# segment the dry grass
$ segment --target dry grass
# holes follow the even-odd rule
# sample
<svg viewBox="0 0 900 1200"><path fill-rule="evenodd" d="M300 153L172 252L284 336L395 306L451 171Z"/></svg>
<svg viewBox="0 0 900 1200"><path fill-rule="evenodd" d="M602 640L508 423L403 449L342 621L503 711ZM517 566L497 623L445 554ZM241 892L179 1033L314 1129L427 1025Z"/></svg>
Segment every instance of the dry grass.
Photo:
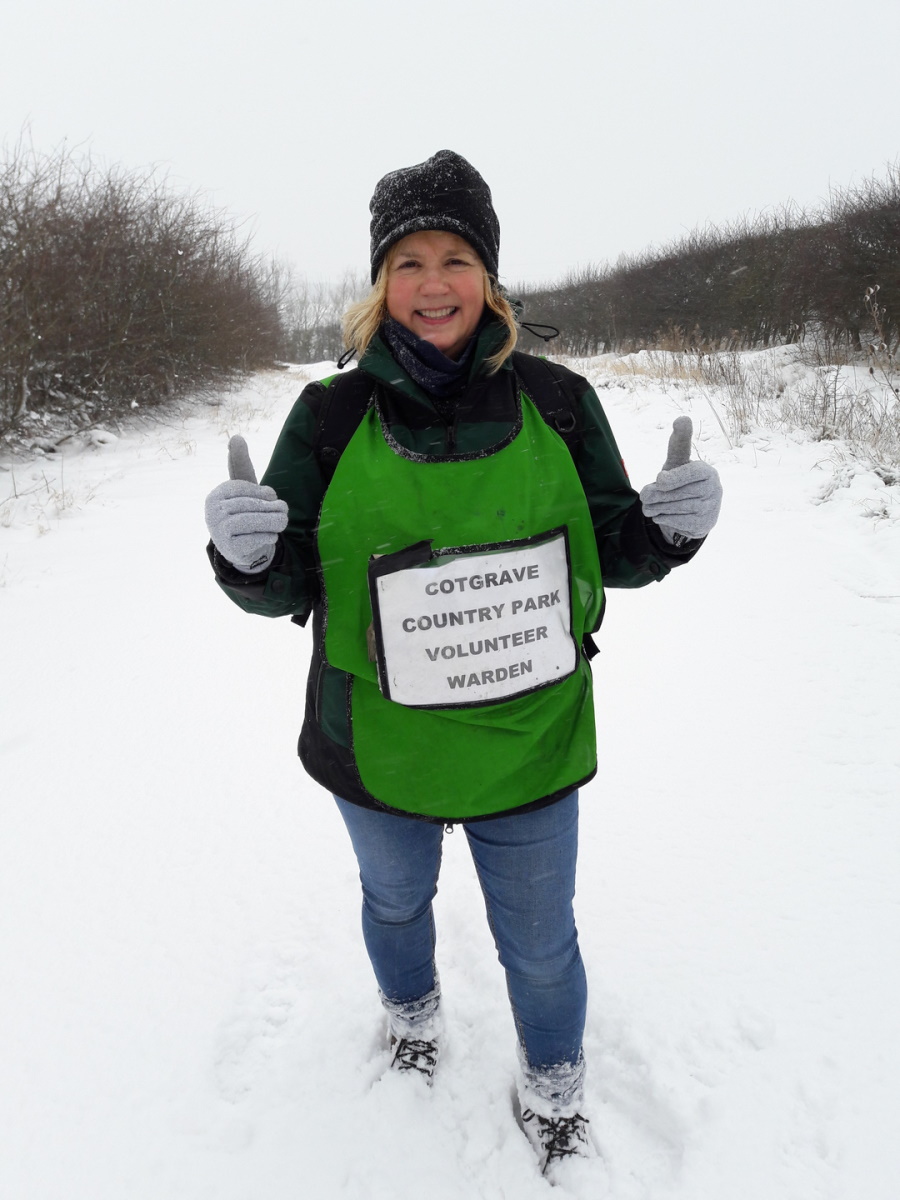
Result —
<svg viewBox="0 0 900 1200"><path fill-rule="evenodd" d="M686 390L705 399L730 444L762 426L804 430L823 441L843 441L855 458L865 463L890 484L900 477L900 372L884 341L855 354L823 339L812 338L801 344L764 351L729 351L694 353L686 351L646 350L625 356L603 356L602 374L619 381L652 381L664 390Z"/></svg>

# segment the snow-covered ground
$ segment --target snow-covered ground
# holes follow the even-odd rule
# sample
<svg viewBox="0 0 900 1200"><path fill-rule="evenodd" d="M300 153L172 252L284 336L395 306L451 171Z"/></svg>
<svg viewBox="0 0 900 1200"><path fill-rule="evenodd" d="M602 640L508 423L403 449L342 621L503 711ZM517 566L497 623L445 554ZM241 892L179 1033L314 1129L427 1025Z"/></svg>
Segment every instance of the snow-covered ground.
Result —
<svg viewBox="0 0 900 1200"><path fill-rule="evenodd" d="M294 754L302 707L309 634L288 622L248 617L216 590L204 554L203 497L224 475L227 435L242 432L261 468L303 376L276 372L195 416L0 473L0 615L3 661L0 741L0 1195L6 1200L474 1200L533 1200L550 1195L619 1200L896 1200L900 1186L900 514L897 489L835 464L841 446L762 427L729 445L705 394L589 365L637 485L660 469L673 416L692 414L697 449L720 469L727 495L720 524L695 562L660 585L611 595L595 666L602 769L585 793L577 911L590 982L588 1114L603 1154L551 1193L509 1111L515 1037L464 838L449 835L436 916L450 1039L434 1089L385 1072L384 1026L358 930L358 887L348 840L330 798L305 777Z"/></svg>

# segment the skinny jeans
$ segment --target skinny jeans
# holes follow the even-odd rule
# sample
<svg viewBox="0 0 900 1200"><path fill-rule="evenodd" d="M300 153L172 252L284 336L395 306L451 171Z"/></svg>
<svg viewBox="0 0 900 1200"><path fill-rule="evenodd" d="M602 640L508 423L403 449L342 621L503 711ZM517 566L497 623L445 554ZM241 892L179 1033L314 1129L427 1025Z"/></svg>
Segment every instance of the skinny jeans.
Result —
<svg viewBox="0 0 900 1200"><path fill-rule="evenodd" d="M500 963L505 971L510 1002L526 1070L541 1072L580 1064L587 992L573 911L578 829L578 794L576 790L552 805L522 813L461 824L470 848ZM362 917L363 935L376 980L390 1010L406 1006L413 1013L424 998L436 993L435 930L432 902L437 890L444 826L361 807L335 797L358 859L363 896Z"/></svg>

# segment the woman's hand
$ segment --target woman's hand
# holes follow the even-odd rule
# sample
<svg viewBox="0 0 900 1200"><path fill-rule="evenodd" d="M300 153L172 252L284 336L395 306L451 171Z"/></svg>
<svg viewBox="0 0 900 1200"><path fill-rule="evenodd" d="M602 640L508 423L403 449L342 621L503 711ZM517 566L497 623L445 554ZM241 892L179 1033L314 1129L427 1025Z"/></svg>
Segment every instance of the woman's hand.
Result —
<svg viewBox="0 0 900 1200"><path fill-rule="evenodd" d="M288 523L288 508L271 487L259 486L244 437L235 436L230 439L228 451L229 480L216 487L206 499L205 517L210 536L218 552L235 567L249 574L258 573L266 569L274 556L278 535Z"/></svg>
<svg viewBox="0 0 900 1200"><path fill-rule="evenodd" d="M676 546L686 540L705 538L716 523L721 506L722 488L718 473L711 465L696 460L690 461L692 423L690 417L682 416L674 421L666 461L655 482L644 487L639 494L644 514L658 525L668 541Z"/></svg>

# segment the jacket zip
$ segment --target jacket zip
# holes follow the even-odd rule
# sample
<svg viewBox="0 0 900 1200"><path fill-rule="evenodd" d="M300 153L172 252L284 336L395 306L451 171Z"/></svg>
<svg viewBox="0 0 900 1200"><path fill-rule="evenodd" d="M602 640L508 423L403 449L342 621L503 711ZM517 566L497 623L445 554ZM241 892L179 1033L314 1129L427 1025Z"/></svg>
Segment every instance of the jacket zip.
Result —
<svg viewBox="0 0 900 1200"><path fill-rule="evenodd" d="M456 449L458 416L459 417L458 409L455 409L452 419L447 425L448 437L447 435L448 454L454 454Z"/></svg>

